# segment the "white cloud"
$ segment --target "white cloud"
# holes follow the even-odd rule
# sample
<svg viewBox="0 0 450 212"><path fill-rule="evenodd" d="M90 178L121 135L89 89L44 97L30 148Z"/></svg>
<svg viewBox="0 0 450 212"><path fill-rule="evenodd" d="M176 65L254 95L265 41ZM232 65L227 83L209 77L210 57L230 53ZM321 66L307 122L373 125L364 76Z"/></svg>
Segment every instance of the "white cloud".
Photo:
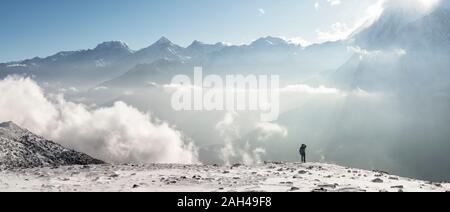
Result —
<svg viewBox="0 0 450 212"><path fill-rule="evenodd" d="M293 44L303 46L301 47L306 47L311 45L313 43L307 40L302 37L297 36L299 37L295 37L288 39L287 40L287 41Z"/></svg>
<svg viewBox="0 0 450 212"><path fill-rule="evenodd" d="M420 8L426 11L430 9L431 9L438 4L441 0L380 0L383 4L385 9L388 8L396 8L394 7L401 8Z"/></svg>
<svg viewBox="0 0 450 212"><path fill-rule="evenodd" d="M331 6L337 6L341 4L342 2L339 0L327 0L327 1L330 5Z"/></svg>
<svg viewBox="0 0 450 212"><path fill-rule="evenodd" d="M397 59L407 54L406 50L402 49L395 49L387 51L375 50L370 51L365 49L363 49L358 46L350 46L346 48L349 51L359 55L361 60L364 59L372 59L376 58L381 59L381 58L388 59Z"/></svg>
<svg viewBox="0 0 450 212"><path fill-rule="evenodd" d="M237 155L235 147L236 149L234 142L235 142L240 138L239 127L239 126L236 121L238 114L234 112L227 112L223 119L216 124L216 129L224 140L224 145L221 150L221 158L227 165L231 164L231 160Z"/></svg>
<svg viewBox="0 0 450 212"><path fill-rule="evenodd" d="M256 124L255 129L258 135L257 139L260 141L264 141L276 136L282 137L286 137L288 134L288 130L284 127L280 125L275 123L261 122Z"/></svg>
<svg viewBox="0 0 450 212"><path fill-rule="evenodd" d="M375 0L374 3L367 7L366 11L363 12L363 15L350 22L337 22L331 25L329 29L317 29L316 32L317 35L315 39L311 39L311 43L321 43L329 41L334 41L346 39L350 36L356 31L360 28L370 26L382 13L384 9L385 3L390 0ZM330 6L337 6L342 4L342 0L327 0ZM316 6L316 10L319 9L319 4L317 1L315 5Z"/></svg>
<svg viewBox="0 0 450 212"><path fill-rule="evenodd" d="M251 148L249 144L247 143L245 147L245 150L247 150L243 152L242 157L243 163L247 165L253 165L262 163L262 161L261 157L266 154L266 150L263 148L257 148L253 150L249 149Z"/></svg>
<svg viewBox="0 0 450 212"><path fill-rule="evenodd" d="M98 86L100 87L95 87L94 89L95 91L108 90L108 87L102 86Z"/></svg>
<svg viewBox="0 0 450 212"><path fill-rule="evenodd" d="M352 27L350 27L345 23L341 22L337 22L332 25L328 31L325 31L317 30L317 39L319 42L332 41L342 40L348 38L357 27L356 26Z"/></svg>
<svg viewBox="0 0 450 212"><path fill-rule="evenodd" d="M89 154L95 157L111 162L166 163L197 163L197 153L192 143L185 140L179 131L174 129L166 123L152 118L150 114L143 113L125 103L119 102L110 107L91 109L84 105L65 101L62 96L45 97L42 89L30 78L9 77L0 81L0 109L0 121L12 121L40 135L69 147Z"/></svg>
<svg viewBox="0 0 450 212"><path fill-rule="evenodd" d="M294 85L289 85L280 89L280 92L283 93L295 93L314 94L341 94L343 93L339 90L335 88L329 88L324 86L320 86L316 88L303 84L292 84Z"/></svg>
<svg viewBox="0 0 450 212"><path fill-rule="evenodd" d="M258 11L261 15L265 15L266 13L266 12L263 8L259 8Z"/></svg>
<svg viewBox="0 0 450 212"><path fill-rule="evenodd" d="M235 112L229 112L225 114L223 119L216 124L216 130L219 131L220 137L224 139L224 144L220 151L220 156L226 165L230 165L234 161L238 161L242 162L247 165L252 165L257 164L261 162L261 156L266 153L265 149L259 147L253 149L247 141L244 146L238 144L241 142L241 135L239 121L239 115ZM273 134L273 130L267 128L266 133Z"/></svg>
<svg viewBox="0 0 450 212"><path fill-rule="evenodd" d="M320 7L320 3L319 2L315 2L314 4L314 8L317 10L319 10Z"/></svg>

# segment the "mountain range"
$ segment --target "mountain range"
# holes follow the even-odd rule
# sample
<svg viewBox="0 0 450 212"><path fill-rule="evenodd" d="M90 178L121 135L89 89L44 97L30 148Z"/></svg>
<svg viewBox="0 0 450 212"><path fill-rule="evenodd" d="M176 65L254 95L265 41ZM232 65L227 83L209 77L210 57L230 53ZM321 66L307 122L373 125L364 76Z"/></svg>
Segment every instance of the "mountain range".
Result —
<svg viewBox="0 0 450 212"><path fill-rule="evenodd" d="M204 66L206 70L216 73L242 73L242 70L256 70L263 73L271 72L275 69L285 72L293 72L300 75L299 66L305 72L311 72L331 68L343 62L349 57L345 44L341 42L328 43L317 46L303 47L289 42L281 38L271 37L260 38L247 45L234 46L221 43L207 44L197 41L185 48L173 43L168 38L163 37L150 46L136 51L130 49L126 43L119 41L104 42L93 49L61 52L45 58L36 58L0 64L0 79L12 74L33 76L37 80L42 82L59 83L80 87L93 87L103 82L111 80L144 67L150 72L160 64L165 64L173 62L176 64L181 63ZM323 48L327 49L328 54L327 63L320 63L310 58L320 58ZM188 71L192 73L192 66Z"/></svg>
<svg viewBox="0 0 450 212"><path fill-rule="evenodd" d="M49 57L28 59L22 61L10 62L0 64L0 79L12 74L19 74L33 76L40 82L59 83L88 89L100 86L116 87L145 86L150 82L167 83L173 75L191 73L194 66L203 66L205 72L217 74L256 74L269 73L284 76L286 83L296 83L303 82L319 74L327 73L326 82L339 80L349 74L339 70L347 64L352 63L354 52L348 50L350 46L357 46L366 51L385 51L395 49L402 49L410 55L428 54L450 55L450 10L446 2L442 1L440 5L430 12L421 15L413 8L398 8L388 9L371 25L358 31L346 40L330 42L303 47L277 37L264 37L244 45L227 45L223 43L207 44L195 40L189 47L182 47L163 37L150 46L136 51L130 49L126 43L119 41L104 42L92 49L85 50L60 52Z"/></svg>

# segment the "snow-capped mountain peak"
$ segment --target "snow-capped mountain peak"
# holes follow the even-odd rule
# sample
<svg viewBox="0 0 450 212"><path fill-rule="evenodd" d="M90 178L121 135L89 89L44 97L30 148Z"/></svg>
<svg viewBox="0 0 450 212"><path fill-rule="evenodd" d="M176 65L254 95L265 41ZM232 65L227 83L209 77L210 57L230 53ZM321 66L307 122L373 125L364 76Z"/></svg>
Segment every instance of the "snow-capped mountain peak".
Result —
<svg viewBox="0 0 450 212"><path fill-rule="evenodd" d="M199 48L197 47L202 46L206 44L202 42L197 40L195 40L186 48Z"/></svg>
<svg viewBox="0 0 450 212"><path fill-rule="evenodd" d="M107 41L109 42L104 42L96 46L95 50L119 50L123 49L126 50L130 50L128 44L122 41Z"/></svg>
<svg viewBox="0 0 450 212"><path fill-rule="evenodd" d="M162 37L157 41L153 44L155 45L166 45L168 44L173 45L173 43L167 38L163 36L164 37Z"/></svg>
<svg viewBox="0 0 450 212"><path fill-rule="evenodd" d="M285 40L281 38L269 36L267 37L260 38L251 43L250 46L273 46L284 45L288 45L289 43Z"/></svg>

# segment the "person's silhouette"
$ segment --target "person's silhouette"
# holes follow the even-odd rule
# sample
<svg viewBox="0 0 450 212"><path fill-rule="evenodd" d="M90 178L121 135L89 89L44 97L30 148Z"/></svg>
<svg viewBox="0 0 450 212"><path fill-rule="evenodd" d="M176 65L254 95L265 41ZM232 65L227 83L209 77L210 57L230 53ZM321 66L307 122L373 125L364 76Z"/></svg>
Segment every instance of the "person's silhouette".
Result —
<svg viewBox="0 0 450 212"><path fill-rule="evenodd" d="M299 151L301 156L301 161L302 163L306 163L306 150L307 146L305 144L301 144L303 145L301 146Z"/></svg>

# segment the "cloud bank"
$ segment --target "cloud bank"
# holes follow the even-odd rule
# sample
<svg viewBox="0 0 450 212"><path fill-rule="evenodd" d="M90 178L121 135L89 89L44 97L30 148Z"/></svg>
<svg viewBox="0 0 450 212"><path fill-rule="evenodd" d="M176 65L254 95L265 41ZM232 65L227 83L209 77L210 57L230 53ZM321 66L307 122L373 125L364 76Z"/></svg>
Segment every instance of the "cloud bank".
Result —
<svg viewBox="0 0 450 212"><path fill-rule="evenodd" d="M174 129L166 123L152 118L150 114L145 114L122 102L116 102L112 107L90 108L85 105L68 102L61 96L45 96L43 91L31 78L9 77L0 81L0 109L0 121L11 121L38 134L71 148L81 151L108 162L123 163L133 162L140 163L178 163L189 164L198 162L196 149L193 144L185 139L180 132Z"/></svg>

